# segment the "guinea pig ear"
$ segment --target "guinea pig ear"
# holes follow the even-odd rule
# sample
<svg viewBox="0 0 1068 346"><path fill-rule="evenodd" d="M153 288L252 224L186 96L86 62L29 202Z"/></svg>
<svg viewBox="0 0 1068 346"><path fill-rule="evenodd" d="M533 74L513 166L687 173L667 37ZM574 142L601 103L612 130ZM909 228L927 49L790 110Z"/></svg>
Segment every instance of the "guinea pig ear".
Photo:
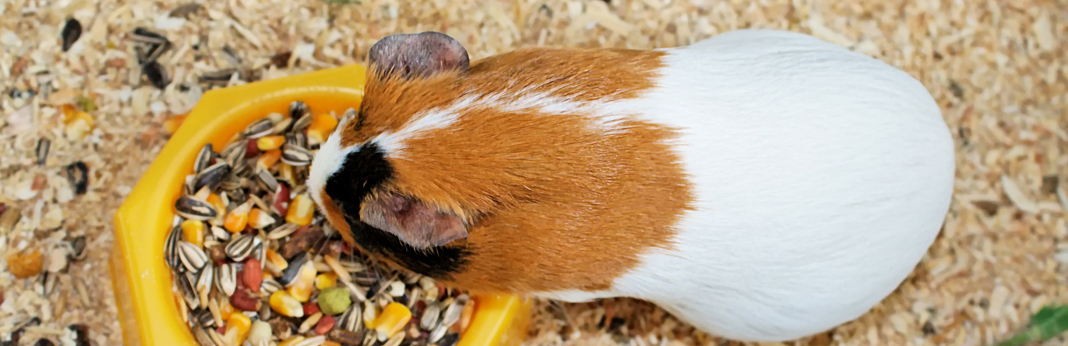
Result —
<svg viewBox="0 0 1068 346"><path fill-rule="evenodd" d="M447 35L439 32L423 32L416 34L398 34L390 35L376 42L369 50L369 64L375 66L387 74L399 74L402 78L425 77L437 72L455 70L466 72L470 63L467 51L458 41Z"/></svg>
<svg viewBox="0 0 1068 346"><path fill-rule="evenodd" d="M393 193L382 193L371 196L366 200L361 208L360 215L361 221L380 230L390 233L396 236L402 241L417 249L424 249L434 246L441 246L458 239L462 239L468 236L466 226L458 216L453 213L441 211L418 199Z"/></svg>

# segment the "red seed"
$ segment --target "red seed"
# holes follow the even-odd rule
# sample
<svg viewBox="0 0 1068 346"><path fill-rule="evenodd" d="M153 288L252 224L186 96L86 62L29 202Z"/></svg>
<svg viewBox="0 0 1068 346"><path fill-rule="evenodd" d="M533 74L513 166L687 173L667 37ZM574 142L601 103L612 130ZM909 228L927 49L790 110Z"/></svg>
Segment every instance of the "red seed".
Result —
<svg viewBox="0 0 1068 346"><path fill-rule="evenodd" d="M261 301L253 296L252 295L247 288L239 287L230 298L230 303L235 308L244 311L259 311Z"/></svg>
<svg viewBox="0 0 1068 346"><path fill-rule="evenodd" d="M255 139L249 139L246 144L246 150L245 157L246 159L253 158L259 155L260 153L258 145Z"/></svg>
<svg viewBox="0 0 1068 346"><path fill-rule="evenodd" d="M328 315L324 315L317 323L314 330L317 335L323 335L329 332L334 326L336 321L334 317Z"/></svg>
<svg viewBox="0 0 1068 346"><path fill-rule="evenodd" d="M272 209L279 215L286 215L288 210L290 199L290 192L288 186L283 182L279 182L275 194L274 200L272 204Z"/></svg>
<svg viewBox="0 0 1068 346"><path fill-rule="evenodd" d="M243 280L249 289L254 293L258 293L260 289L262 281L262 270L260 262L254 258L249 258L246 262L242 270L242 274Z"/></svg>
<svg viewBox="0 0 1068 346"><path fill-rule="evenodd" d="M221 326L217 328L216 331L218 333L221 335L225 335L225 326Z"/></svg>
<svg viewBox="0 0 1068 346"><path fill-rule="evenodd" d="M304 317L305 316L309 316L315 314L315 313L320 311L320 310L316 302L308 301L303 304Z"/></svg>

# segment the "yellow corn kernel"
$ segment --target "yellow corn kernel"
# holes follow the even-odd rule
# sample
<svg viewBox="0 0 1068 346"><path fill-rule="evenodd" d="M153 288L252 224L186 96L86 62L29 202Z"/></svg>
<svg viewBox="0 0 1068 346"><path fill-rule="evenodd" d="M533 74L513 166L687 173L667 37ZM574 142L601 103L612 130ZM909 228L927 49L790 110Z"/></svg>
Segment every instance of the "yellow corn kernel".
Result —
<svg viewBox="0 0 1068 346"><path fill-rule="evenodd" d="M387 337L391 337L402 330L407 325L411 318L411 311L405 305L395 302L386 306L381 313L376 319L374 323L374 329L380 333L384 333Z"/></svg>
<svg viewBox="0 0 1068 346"><path fill-rule="evenodd" d="M277 346L292 346L296 345L305 339L303 336L297 335L295 335L279 343Z"/></svg>
<svg viewBox="0 0 1068 346"><path fill-rule="evenodd" d="M307 130L308 143L311 145L323 143L328 135L332 133L338 124L338 120L329 114L321 113L319 115L314 115L310 124Z"/></svg>
<svg viewBox="0 0 1068 346"><path fill-rule="evenodd" d="M307 302L309 300L315 284L316 272L313 262L307 261L295 279L293 284L287 288L287 290L291 296L301 303Z"/></svg>
<svg viewBox="0 0 1068 346"><path fill-rule="evenodd" d="M165 133L169 136L174 134L178 129L184 121L186 119L186 115L180 115L176 116L173 116L166 119L163 123L163 128Z"/></svg>
<svg viewBox="0 0 1068 346"><path fill-rule="evenodd" d="M266 256L266 260L271 263L275 265L279 270L285 270L288 266L288 262L280 254L273 250L267 248Z"/></svg>
<svg viewBox="0 0 1068 346"><path fill-rule="evenodd" d="M338 343L333 341L327 340L329 341L326 341L322 344L319 346L340 346L342 345Z"/></svg>
<svg viewBox="0 0 1068 346"><path fill-rule="evenodd" d="M338 276L332 272L328 273L321 274L316 277L315 283L315 287L320 290L327 288L336 286L336 281L337 283Z"/></svg>
<svg viewBox="0 0 1068 346"><path fill-rule="evenodd" d="M292 166L283 162L281 163L279 168L279 172L283 180L293 183L297 181L296 179L296 175L294 174L294 170Z"/></svg>
<svg viewBox="0 0 1068 346"><path fill-rule="evenodd" d="M226 205L218 194L210 193L206 199L206 201L214 207L217 212L217 216L213 222L214 225L221 225L224 221Z"/></svg>
<svg viewBox="0 0 1068 346"><path fill-rule="evenodd" d="M313 201L305 194L299 194L290 203L286 217L287 222L300 226L304 226L311 223L313 216L314 208Z"/></svg>
<svg viewBox="0 0 1068 346"><path fill-rule="evenodd" d="M278 149L274 149L272 150L268 150L261 155L257 162L257 167L265 169L268 169L275 165L281 158L281 151Z"/></svg>
<svg viewBox="0 0 1068 346"><path fill-rule="evenodd" d="M228 320L235 310L229 302L229 299L223 299L219 301L219 310L222 320Z"/></svg>
<svg viewBox="0 0 1068 346"><path fill-rule="evenodd" d="M68 137L74 139L82 139L88 132L92 131L95 126L95 119L87 113L83 111L77 111L71 115L65 114L64 122L65 124L65 132Z"/></svg>
<svg viewBox="0 0 1068 346"><path fill-rule="evenodd" d="M252 201L250 200L228 212L224 221L224 226L229 232L236 233L243 231L248 223L249 213L252 207Z"/></svg>
<svg viewBox="0 0 1068 346"><path fill-rule="evenodd" d="M256 142L257 146L261 151L265 151L279 149L283 145L285 141L285 137L281 135L276 135L272 136L266 136L258 138Z"/></svg>
<svg viewBox="0 0 1068 346"><path fill-rule="evenodd" d="M233 345L238 345L242 344L247 336L251 326L251 320L245 315L241 313L236 313L231 315L226 324L226 333L228 337L231 329L236 330L236 343Z"/></svg>
<svg viewBox="0 0 1068 346"><path fill-rule="evenodd" d="M269 304L274 311L285 316L299 318L304 316L303 305L285 290L278 290L271 294L269 300Z"/></svg>
<svg viewBox="0 0 1068 346"><path fill-rule="evenodd" d="M249 212L248 219L248 225L249 225L256 229L262 229L274 223L275 219L267 212L259 208L254 208Z"/></svg>
<svg viewBox="0 0 1068 346"><path fill-rule="evenodd" d="M205 226L203 222L198 220L187 219L180 224L183 231L183 236L184 240L202 248L205 234Z"/></svg>

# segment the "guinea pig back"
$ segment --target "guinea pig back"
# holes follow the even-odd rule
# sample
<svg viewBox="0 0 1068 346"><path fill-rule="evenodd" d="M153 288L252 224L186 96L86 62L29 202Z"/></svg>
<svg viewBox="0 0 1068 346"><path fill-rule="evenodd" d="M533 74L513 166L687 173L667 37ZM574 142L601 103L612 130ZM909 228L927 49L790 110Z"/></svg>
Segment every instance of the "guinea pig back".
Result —
<svg viewBox="0 0 1068 346"><path fill-rule="evenodd" d="M344 120L321 147L312 165L308 185L314 200L349 243L392 264L472 291L506 291L570 301L622 296L650 300L702 330L736 340L767 341L790 340L817 333L860 316L892 292L921 259L939 231L953 191L954 166L953 143L939 109L925 88L908 74L879 61L805 35L771 30L741 30L722 34L689 46L654 50L526 48L472 62L459 42L438 32L390 36L371 47L365 97L356 116Z"/></svg>

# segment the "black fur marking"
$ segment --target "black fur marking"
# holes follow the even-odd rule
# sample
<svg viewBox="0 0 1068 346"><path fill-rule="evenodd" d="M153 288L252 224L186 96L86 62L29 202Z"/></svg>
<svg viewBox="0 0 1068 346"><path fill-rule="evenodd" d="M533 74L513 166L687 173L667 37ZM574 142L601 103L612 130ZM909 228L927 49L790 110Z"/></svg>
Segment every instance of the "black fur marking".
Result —
<svg viewBox="0 0 1068 346"><path fill-rule="evenodd" d="M464 247L440 247L425 251L418 250L409 246L393 235L370 226L359 220L360 202L374 189L381 186L392 178L393 172L391 167L378 146L369 142L358 151L350 153L339 171L328 178L325 187L325 192L345 215L355 241L367 251L392 259L402 266L417 273L436 279L450 279L453 273L459 272L467 262L466 257L471 253Z"/></svg>

